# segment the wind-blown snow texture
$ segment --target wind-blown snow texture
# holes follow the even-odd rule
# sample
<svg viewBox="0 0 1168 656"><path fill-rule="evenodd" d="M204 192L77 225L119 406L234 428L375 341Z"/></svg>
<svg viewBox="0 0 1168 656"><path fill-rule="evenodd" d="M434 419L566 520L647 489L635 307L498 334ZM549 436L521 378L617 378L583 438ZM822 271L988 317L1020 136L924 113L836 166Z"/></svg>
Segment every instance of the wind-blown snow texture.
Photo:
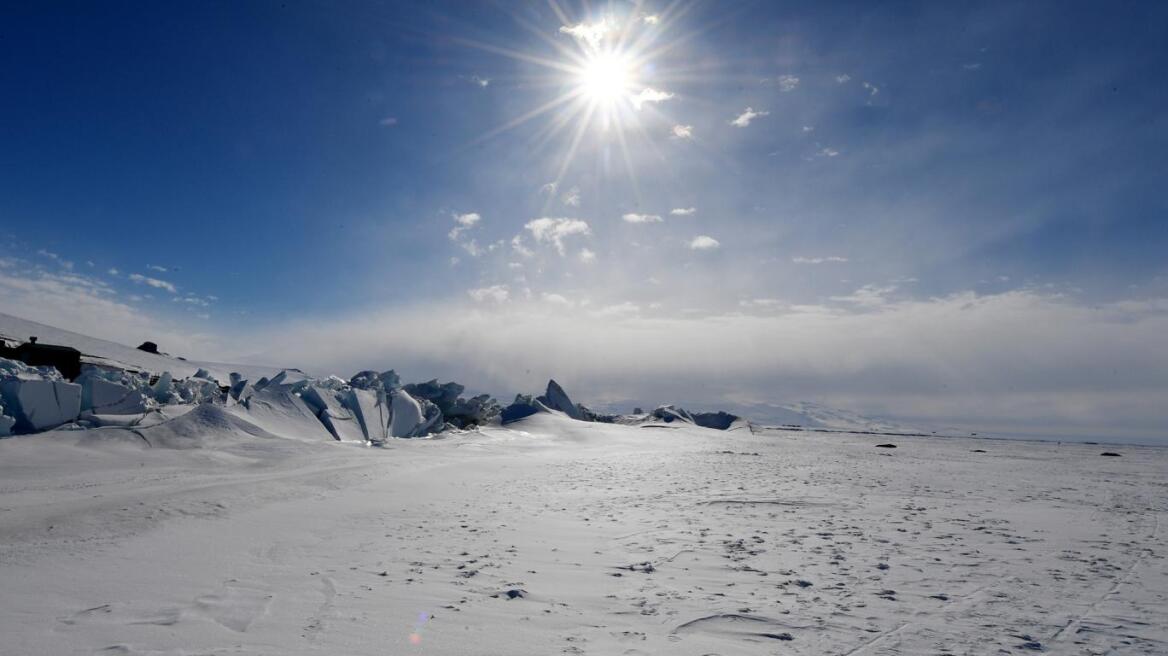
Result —
<svg viewBox="0 0 1168 656"><path fill-rule="evenodd" d="M395 441L382 450L329 441L295 442L250 429L221 408L207 405L135 435L103 429L0 440L0 627L4 653L104 653L375 654L420 652L431 654L905 654L1030 652L1163 654L1168 640L1168 585L1163 548L1168 458L1164 449L1124 447L1120 458L1100 458L1099 446L959 439L897 438L898 450L875 449L877 438L776 431L716 431L678 422L633 426L578 422L550 412L443 440Z"/></svg>

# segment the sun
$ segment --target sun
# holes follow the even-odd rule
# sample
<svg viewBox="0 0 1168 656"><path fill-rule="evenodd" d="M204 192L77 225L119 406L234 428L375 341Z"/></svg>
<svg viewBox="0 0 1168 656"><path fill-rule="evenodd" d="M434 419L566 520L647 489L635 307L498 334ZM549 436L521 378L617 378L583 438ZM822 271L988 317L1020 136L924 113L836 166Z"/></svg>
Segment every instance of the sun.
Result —
<svg viewBox="0 0 1168 656"><path fill-rule="evenodd" d="M580 68L578 83L582 94L588 101L601 105L611 106L622 100L628 100L631 95L631 90L634 85L634 78L630 59L622 54L613 52L591 54Z"/></svg>
<svg viewBox="0 0 1168 656"><path fill-rule="evenodd" d="M524 80L528 89L543 86L552 91L547 100L476 138L477 144L542 116L549 118L534 136L536 149L555 143L564 148L554 180L558 185L581 150L596 153L606 171L610 169L611 153L624 160L628 179L637 187L634 161L638 150L655 149L652 135L665 135L674 123L663 104L677 97L673 90L661 87L685 78L674 68L662 65L658 58L680 45L684 39L667 37L675 17L669 12L649 15L636 6L625 12L610 8L610 13L574 21L557 0L547 0L561 24L553 30L529 23L518 15L515 19L542 42L552 45L550 56L533 49L522 49L461 39L461 43L547 70L547 75L531 75ZM678 16L684 14L684 8L676 10Z"/></svg>

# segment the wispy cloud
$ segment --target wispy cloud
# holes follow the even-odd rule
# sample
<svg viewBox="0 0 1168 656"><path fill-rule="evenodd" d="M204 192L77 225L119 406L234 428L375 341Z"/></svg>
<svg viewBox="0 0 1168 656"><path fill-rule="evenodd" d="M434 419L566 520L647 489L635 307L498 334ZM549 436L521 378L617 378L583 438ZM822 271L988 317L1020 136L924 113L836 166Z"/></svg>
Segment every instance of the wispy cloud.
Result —
<svg viewBox="0 0 1168 656"><path fill-rule="evenodd" d="M39 249L37 254L45 258L52 260L64 269L73 269L74 263L62 257L58 254L44 249Z"/></svg>
<svg viewBox="0 0 1168 656"><path fill-rule="evenodd" d="M476 257L481 254L481 250L475 240L463 241L462 235L476 226L481 220L481 215L475 212L467 213L454 213L451 215L456 225L448 233L448 238L457 243L471 256Z"/></svg>
<svg viewBox="0 0 1168 656"><path fill-rule="evenodd" d="M481 215L475 212L470 212L472 213L455 214L453 218L459 225L467 227L473 226L481 221Z"/></svg>
<svg viewBox="0 0 1168 656"><path fill-rule="evenodd" d="M635 213L627 213L621 216L623 221L630 223L649 223L662 222L663 220L660 215L655 215Z"/></svg>
<svg viewBox="0 0 1168 656"><path fill-rule="evenodd" d="M588 248L581 248L578 254L578 258L582 263L586 264L590 264L595 261L596 257L596 253Z"/></svg>
<svg viewBox="0 0 1168 656"><path fill-rule="evenodd" d="M521 235L515 235L511 241L512 250L517 254L523 257L530 257L534 256L534 252L525 246Z"/></svg>
<svg viewBox="0 0 1168 656"><path fill-rule="evenodd" d="M658 103L673 98L675 94L646 87L646 88L636 95L631 97L630 101L637 110L640 110L645 103Z"/></svg>
<svg viewBox="0 0 1168 656"><path fill-rule="evenodd" d="M699 235L690 242L689 247L692 250L709 250L718 248L720 246L720 242L714 238L706 235Z"/></svg>
<svg viewBox="0 0 1168 656"><path fill-rule="evenodd" d="M835 81L840 84L844 84L852 79L850 75L846 74L840 74L835 76Z"/></svg>
<svg viewBox="0 0 1168 656"><path fill-rule="evenodd" d="M510 297L510 291L507 285L493 285L487 287L471 289L467 292L470 297L477 302L486 302L503 303L508 301Z"/></svg>
<svg viewBox="0 0 1168 656"><path fill-rule="evenodd" d="M574 25L567 25L559 27L559 32L570 35L578 41L594 50L599 48L602 42L617 30L618 26L606 18L593 23L581 23Z"/></svg>
<svg viewBox="0 0 1168 656"><path fill-rule="evenodd" d="M888 303L891 295L898 290L898 286L894 285L881 286L869 284L860 288L848 295L832 296L830 300L839 302L848 303L863 307L872 308L883 306Z"/></svg>
<svg viewBox="0 0 1168 656"><path fill-rule="evenodd" d="M129 275L127 279L139 284L144 284L155 288L164 290L172 294L177 294L177 287L173 284L167 281L135 273Z"/></svg>
<svg viewBox="0 0 1168 656"><path fill-rule="evenodd" d="M392 127L398 125L398 119L395 117L389 116L384 118L379 121L379 125L386 127Z"/></svg>
<svg viewBox="0 0 1168 656"><path fill-rule="evenodd" d="M781 92L790 92L795 90L798 86L800 82L800 78L794 75L788 74L778 76L777 81Z"/></svg>
<svg viewBox="0 0 1168 656"><path fill-rule="evenodd" d="M491 82L491 78L482 77L478 75L472 75L467 79L471 82L482 88L485 88L489 86Z"/></svg>
<svg viewBox="0 0 1168 656"><path fill-rule="evenodd" d="M880 89L876 86L870 82L864 81L861 86L868 91L870 98L875 96L879 93Z"/></svg>
<svg viewBox="0 0 1168 656"><path fill-rule="evenodd" d="M168 346L168 350L190 356L205 356L215 353L223 354L222 344L215 338L192 331L187 327L173 325L162 317L130 304L144 299L132 296L121 297L115 289L99 278L71 273L50 273L18 261L11 267L0 265L0 312L12 312L26 319L120 343L136 344L149 339Z"/></svg>
<svg viewBox="0 0 1168 656"><path fill-rule="evenodd" d="M590 228L587 222L573 218L557 218L543 217L528 222L525 227L537 242L544 242L553 244L561 256L565 253L564 239L573 236L591 234Z"/></svg>
<svg viewBox="0 0 1168 656"><path fill-rule="evenodd" d="M689 216L694 215L697 211L695 207L689 207L687 208L674 208L670 210L670 214L674 216Z"/></svg>
<svg viewBox="0 0 1168 656"><path fill-rule="evenodd" d="M569 299L562 295L557 293L542 293L541 297L543 301L556 305L565 306L572 306L573 304Z"/></svg>
<svg viewBox="0 0 1168 656"><path fill-rule="evenodd" d="M650 15L646 15L642 16L642 20L645 24L652 25L656 25L660 23L660 17L655 14Z"/></svg>
<svg viewBox="0 0 1168 656"><path fill-rule="evenodd" d="M571 207L579 207L582 201L581 194L578 187L572 187L561 198L563 205Z"/></svg>
<svg viewBox="0 0 1168 656"><path fill-rule="evenodd" d="M676 139L693 139L693 126L691 125L676 124L671 128L672 137Z"/></svg>
<svg viewBox="0 0 1168 656"><path fill-rule="evenodd" d="M798 264L811 264L813 265L827 263L838 263L847 262L849 258L837 256L813 257L796 256L791 259L792 262Z"/></svg>
<svg viewBox="0 0 1168 656"><path fill-rule="evenodd" d="M729 122L730 125L743 128L749 126L754 119L760 117L764 117L769 115L769 111L759 110L755 110L748 106L743 112L734 119Z"/></svg>

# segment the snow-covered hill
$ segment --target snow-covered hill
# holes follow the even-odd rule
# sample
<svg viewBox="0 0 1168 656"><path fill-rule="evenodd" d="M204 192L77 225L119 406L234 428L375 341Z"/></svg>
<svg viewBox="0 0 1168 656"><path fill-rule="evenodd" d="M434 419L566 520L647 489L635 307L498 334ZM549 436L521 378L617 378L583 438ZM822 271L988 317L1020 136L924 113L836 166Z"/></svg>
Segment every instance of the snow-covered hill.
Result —
<svg viewBox="0 0 1168 656"><path fill-rule="evenodd" d="M149 353L130 346L88 336L6 314L0 312L0 338L22 343L32 336L38 337L40 343L70 346L82 352L84 361L157 374L168 371L178 378L192 377L201 367L212 374L218 381L228 381L230 372L236 372L251 380L257 380L262 377L271 377L280 372L282 368L240 364L232 364L187 360L175 356ZM160 350L166 351L166 344L159 344Z"/></svg>

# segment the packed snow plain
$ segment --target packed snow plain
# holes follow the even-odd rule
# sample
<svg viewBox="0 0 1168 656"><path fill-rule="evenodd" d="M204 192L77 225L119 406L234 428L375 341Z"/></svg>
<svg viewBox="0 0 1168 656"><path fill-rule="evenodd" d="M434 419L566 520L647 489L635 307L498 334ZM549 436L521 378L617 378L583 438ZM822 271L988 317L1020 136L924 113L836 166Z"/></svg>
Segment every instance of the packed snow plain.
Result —
<svg viewBox="0 0 1168 656"><path fill-rule="evenodd" d="M513 422L417 439L389 439L379 448L335 440L292 409L203 406L169 407L149 426L54 431L0 440L0 654L829 654L1168 653L1168 574L1162 526L1168 506L1168 454L1161 448L787 431L739 423L724 431L644 417L626 425L578 421L557 410L540 411Z"/></svg>

